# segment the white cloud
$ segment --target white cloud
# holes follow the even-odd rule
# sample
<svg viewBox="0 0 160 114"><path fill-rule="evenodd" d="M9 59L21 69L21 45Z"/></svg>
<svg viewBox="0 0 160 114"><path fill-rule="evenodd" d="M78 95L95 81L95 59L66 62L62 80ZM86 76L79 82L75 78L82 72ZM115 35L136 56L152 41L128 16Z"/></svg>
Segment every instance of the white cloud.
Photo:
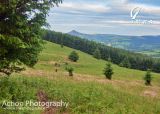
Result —
<svg viewBox="0 0 160 114"><path fill-rule="evenodd" d="M131 3L127 3L125 4L121 4L121 7L118 7L119 11L124 12L130 11L134 8L138 7L141 8L141 12L143 13L147 13L153 15L160 15L160 7L148 5L142 4Z"/></svg>
<svg viewBox="0 0 160 114"><path fill-rule="evenodd" d="M140 8L141 6L142 10L143 11L146 13L149 13L159 15L160 13L160 7L147 5L138 4Z"/></svg>
<svg viewBox="0 0 160 114"><path fill-rule="evenodd" d="M64 3L60 5L60 9L61 8L69 10L73 10L84 11L88 11L100 13L104 13L109 11L110 9L110 8L105 6L101 4L92 4L78 3L79 2L75 3L67 2L69 3Z"/></svg>
<svg viewBox="0 0 160 114"><path fill-rule="evenodd" d="M64 26L74 26L87 27L106 27L111 28L113 26L106 24L102 24L104 25L100 24L96 23L98 24L56 24L56 23L53 25Z"/></svg>
<svg viewBox="0 0 160 114"><path fill-rule="evenodd" d="M148 27L146 26L150 27L148 26L152 27L150 26L157 28L159 28L160 24L160 21L154 21L151 23L149 23L143 24L143 22L139 23L134 22L127 20L107 20L105 21L106 20L102 21L98 24L106 25L106 24L110 26L112 25L113 26L129 26L127 27L136 26L134 27L139 26L141 26Z"/></svg>
<svg viewBox="0 0 160 114"><path fill-rule="evenodd" d="M73 29L78 30L82 30L88 32L95 32L100 33L98 32L104 33L109 32L107 33L124 34L130 34L139 35L144 34L142 35L149 34L159 34L160 18L160 7L147 4L132 2L128 2L132 0L68 0L64 0L64 4L60 4L58 8L54 8L50 11L54 14L52 16L52 13L48 19L54 29L61 31L68 31ZM130 13L132 9L137 7L141 7L141 11L138 16L139 16L138 19L145 20L153 20L153 24L140 24L132 23L132 18L131 20Z"/></svg>

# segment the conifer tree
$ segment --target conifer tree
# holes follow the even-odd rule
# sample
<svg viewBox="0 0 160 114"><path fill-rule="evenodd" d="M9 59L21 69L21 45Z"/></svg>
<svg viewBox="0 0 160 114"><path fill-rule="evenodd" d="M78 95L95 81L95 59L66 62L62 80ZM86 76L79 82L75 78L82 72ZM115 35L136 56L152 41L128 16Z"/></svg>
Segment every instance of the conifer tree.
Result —
<svg viewBox="0 0 160 114"><path fill-rule="evenodd" d="M151 85L152 77L151 72L152 71L148 70L147 71L144 78L146 86L147 85Z"/></svg>
<svg viewBox="0 0 160 114"><path fill-rule="evenodd" d="M111 80L112 78L112 76L114 73L110 62L109 61L106 65L106 66L104 70L104 75L105 75L107 79Z"/></svg>
<svg viewBox="0 0 160 114"><path fill-rule="evenodd" d="M23 65L26 65L32 67L37 63L38 59L38 55L42 49L41 31L41 27L44 26L48 25L46 22L46 17L50 8L54 6L59 4L63 0L0 0L0 72L10 75L13 72L17 72L22 70L23 68L24 70Z"/></svg>
<svg viewBox="0 0 160 114"><path fill-rule="evenodd" d="M69 76L73 76L73 73L74 69L72 67L68 66L66 67L66 71L68 71L69 75Z"/></svg>

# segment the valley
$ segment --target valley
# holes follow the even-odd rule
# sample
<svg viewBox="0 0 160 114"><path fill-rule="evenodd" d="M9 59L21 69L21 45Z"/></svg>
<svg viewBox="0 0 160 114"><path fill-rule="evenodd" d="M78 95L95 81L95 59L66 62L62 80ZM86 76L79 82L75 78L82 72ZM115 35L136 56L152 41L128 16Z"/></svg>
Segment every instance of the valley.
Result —
<svg viewBox="0 0 160 114"><path fill-rule="evenodd" d="M102 43L112 47L119 48L135 52L142 53L148 55L152 57L158 58L160 57L159 53L160 47L160 36L129 36L122 35L106 34L86 34L78 32L74 30L68 33L68 34L90 40Z"/></svg>

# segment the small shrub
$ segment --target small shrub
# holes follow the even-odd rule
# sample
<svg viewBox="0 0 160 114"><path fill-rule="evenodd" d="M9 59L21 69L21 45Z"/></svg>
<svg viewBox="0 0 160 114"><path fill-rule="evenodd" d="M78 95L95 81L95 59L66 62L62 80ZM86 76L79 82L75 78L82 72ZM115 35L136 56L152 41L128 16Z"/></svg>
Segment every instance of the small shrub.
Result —
<svg viewBox="0 0 160 114"><path fill-rule="evenodd" d="M55 63L54 67L55 65L55 72L58 72L58 70L60 66L60 65L61 64Z"/></svg>
<svg viewBox="0 0 160 114"><path fill-rule="evenodd" d="M147 71L144 78L146 86L147 85L151 85L152 77L151 72L152 71L148 70Z"/></svg>
<svg viewBox="0 0 160 114"><path fill-rule="evenodd" d="M70 57L68 57L71 61L76 62L78 61L79 57L78 53L76 51L72 51L69 56Z"/></svg>
<svg viewBox="0 0 160 114"><path fill-rule="evenodd" d="M72 67L68 66L66 67L66 71L68 71L69 75L69 76L73 76L73 73L74 69Z"/></svg>
<svg viewBox="0 0 160 114"><path fill-rule="evenodd" d="M104 70L104 75L105 75L107 79L111 80L112 79L113 71L112 67L111 66L110 62L109 61L106 65L106 68Z"/></svg>

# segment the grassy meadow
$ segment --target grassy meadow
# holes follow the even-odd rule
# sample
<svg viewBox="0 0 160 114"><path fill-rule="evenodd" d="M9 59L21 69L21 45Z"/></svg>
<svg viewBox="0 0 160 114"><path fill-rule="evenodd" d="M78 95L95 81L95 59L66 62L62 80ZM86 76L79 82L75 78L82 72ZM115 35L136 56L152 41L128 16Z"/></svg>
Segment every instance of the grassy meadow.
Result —
<svg viewBox="0 0 160 114"><path fill-rule="evenodd" d="M61 114L160 114L160 74L152 73L153 77L152 86L145 86L144 83L143 78L146 72L130 69L123 68L116 65L112 65L114 71L113 80L107 80L103 74L103 70L107 61L98 60L89 55L79 51L77 51L81 59L76 63L68 61L68 56L74 49L63 47L63 48L59 45L48 42L45 42L44 49L40 55L38 64L33 68L28 68L21 73L16 73L12 75L9 79L1 77L0 84L0 103L1 105L3 100L23 101L32 99L33 101L37 101L37 91L44 91L48 97L48 101L57 101L62 100L70 103L67 108L63 107L57 109L56 113ZM6 110L0 107L0 114L48 114L43 110L35 110L31 111L25 110ZM65 70L65 65L66 63L70 65L74 68L74 76L70 78ZM61 64L58 68L58 72L55 72L55 63Z"/></svg>
<svg viewBox="0 0 160 114"><path fill-rule="evenodd" d="M139 52L150 56L156 58L160 58L160 50L158 49L154 50L148 51L143 51Z"/></svg>

